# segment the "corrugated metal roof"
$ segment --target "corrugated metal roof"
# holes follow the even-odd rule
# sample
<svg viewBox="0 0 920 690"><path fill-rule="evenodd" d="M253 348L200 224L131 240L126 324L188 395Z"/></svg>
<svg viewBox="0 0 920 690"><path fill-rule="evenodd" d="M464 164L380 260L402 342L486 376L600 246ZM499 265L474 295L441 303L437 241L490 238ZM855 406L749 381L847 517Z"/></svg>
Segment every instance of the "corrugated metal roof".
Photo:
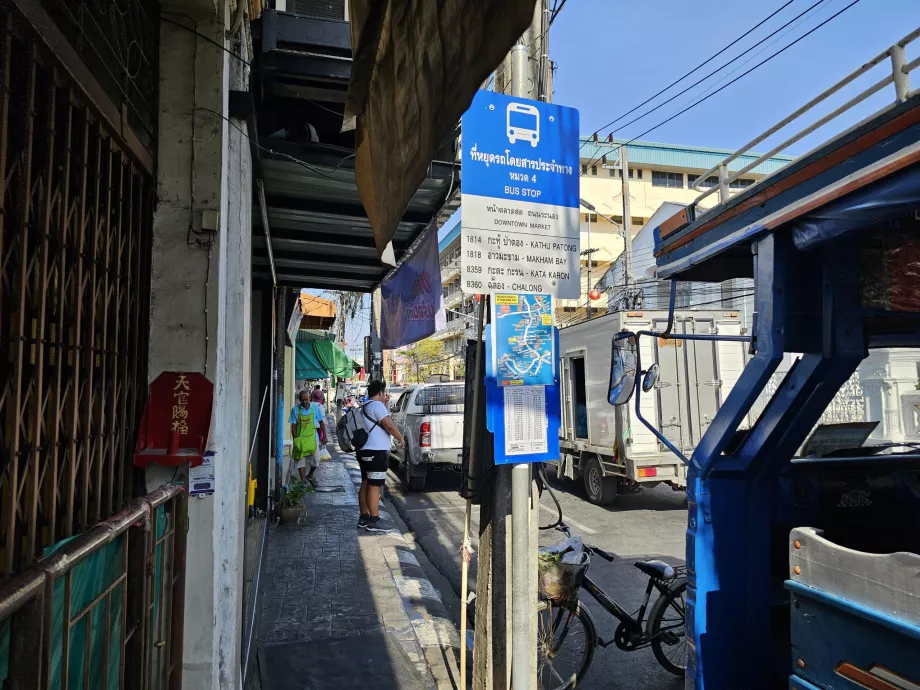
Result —
<svg viewBox="0 0 920 690"><path fill-rule="evenodd" d="M628 144L627 148L630 165L664 166L705 171L718 164L734 151L650 142L637 141ZM611 144L604 141L594 144L591 137L583 137L580 157L584 160L595 158L599 161L603 155L608 155L608 164L614 163L618 158L618 147L628 140L615 138ZM787 156L774 156L754 168L751 172L765 175L773 172L795 158ZM737 171L757 159L761 154L755 153L741 156L729 164L729 171Z"/></svg>
<svg viewBox="0 0 920 690"><path fill-rule="evenodd" d="M439 254L443 253L451 243L459 237L461 230L461 223L458 222L439 242Z"/></svg>

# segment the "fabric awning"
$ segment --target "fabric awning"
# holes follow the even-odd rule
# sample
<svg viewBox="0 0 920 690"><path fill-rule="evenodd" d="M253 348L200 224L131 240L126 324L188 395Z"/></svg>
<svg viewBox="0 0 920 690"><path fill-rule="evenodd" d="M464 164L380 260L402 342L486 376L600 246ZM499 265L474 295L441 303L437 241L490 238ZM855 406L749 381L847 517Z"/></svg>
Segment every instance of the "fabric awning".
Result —
<svg viewBox="0 0 920 690"><path fill-rule="evenodd" d="M312 344L317 360L324 368L330 374L338 378L348 378L354 376L354 360L332 342L324 340L315 340Z"/></svg>
<svg viewBox="0 0 920 690"><path fill-rule="evenodd" d="M357 363L334 343L335 334L313 329L303 329L298 332L296 346L295 369L295 379L319 379L331 376L338 378L349 378L353 376Z"/></svg>
<svg viewBox="0 0 920 690"><path fill-rule="evenodd" d="M383 256L414 193L426 178L433 155L470 104L474 94L533 19L536 0L351 0L349 7L353 58L343 129L356 128L355 174L362 202L373 229L378 256L394 264L392 254Z"/></svg>
<svg viewBox="0 0 920 690"><path fill-rule="evenodd" d="M296 345L295 364L295 377L297 380L312 379L320 379L327 378L329 374L326 369L320 362L315 353L314 344L315 341L298 341Z"/></svg>

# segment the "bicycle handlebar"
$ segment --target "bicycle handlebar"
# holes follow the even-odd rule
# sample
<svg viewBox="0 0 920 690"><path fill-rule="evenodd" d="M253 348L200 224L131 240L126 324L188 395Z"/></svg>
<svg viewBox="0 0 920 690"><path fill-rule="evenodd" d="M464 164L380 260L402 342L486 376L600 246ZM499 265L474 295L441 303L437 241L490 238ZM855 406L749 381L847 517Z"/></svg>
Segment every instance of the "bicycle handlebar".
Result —
<svg viewBox="0 0 920 690"><path fill-rule="evenodd" d="M614 562L614 556L603 550L598 547L584 543L584 547L590 552L595 553L609 562ZM569 537L573 536L570 529L565 523L561 523L554 528Z"/></svg>
<svg viewBox="0 0 920 690"><path fill-rule="evenodd" d="M614 562L614 556L603 550L595 546L585 544L585 547L590 551L600 556L609 562Z"/></svg>

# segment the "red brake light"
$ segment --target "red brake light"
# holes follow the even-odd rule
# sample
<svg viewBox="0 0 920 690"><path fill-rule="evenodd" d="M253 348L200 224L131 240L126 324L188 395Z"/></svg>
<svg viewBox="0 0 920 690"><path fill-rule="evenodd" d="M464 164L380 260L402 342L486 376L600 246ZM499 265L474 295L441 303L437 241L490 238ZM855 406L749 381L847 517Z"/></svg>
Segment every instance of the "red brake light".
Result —
<svg viewBox="0 0 920 690"><path fill-rule="evenodd" d="M431 447L431 427L430 422L424 422L420 425L419 446L422 447Z"/></svg>
<svg viewBox="0 0 920 690"><path fill-rule="evenodd" d="M637 477L653 477L657 476L657 468L653 467L649 467L647 468L639 468L637 471Z"/></svg>

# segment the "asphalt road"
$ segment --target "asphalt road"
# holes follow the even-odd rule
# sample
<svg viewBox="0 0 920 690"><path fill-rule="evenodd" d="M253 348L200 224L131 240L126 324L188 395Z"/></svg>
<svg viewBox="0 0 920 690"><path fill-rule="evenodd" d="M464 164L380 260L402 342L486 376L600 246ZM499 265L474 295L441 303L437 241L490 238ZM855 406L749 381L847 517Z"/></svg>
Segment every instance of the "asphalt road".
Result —
<svg viewBox="0 0 920 690"><path fill-rule="evenodd" d="M581 483L553 480L552 485L560 500L566 523L589 543L600 547L617 557L613 564L595 558L588 575L612 598L630 612L639 609L648 579L632 565L635 560L657 558L672 564L683 564L686 515L684 495L663 485L638 494L619 496L612 507L599 507L586 502ZM459 473L443 472L429 474L426 490L421 493L408 493L396 475L391 472L387 484L391 500L433 565L444 578L444 586L454 590L444 599L448 609L459 621L459 593L461 584L460 555L465 504L458 494ZM659 666L650 649L627 653L613 646L598 648L581 689L676 690L683 687L683 681L674 677ZM618 621L599 606L590 596L583 592L582 600L590 609L601 640L612 639ZM547 525L555 519L555 507L545 492L541 501L541 522ZM553 542L562 537L558 532L548 531L541 534L541 544ZM472 523L474 549L479 549L475 537L478 533L478 508L474 507ZM475 590L475 562L470 568L470 589Z"/></svg>

